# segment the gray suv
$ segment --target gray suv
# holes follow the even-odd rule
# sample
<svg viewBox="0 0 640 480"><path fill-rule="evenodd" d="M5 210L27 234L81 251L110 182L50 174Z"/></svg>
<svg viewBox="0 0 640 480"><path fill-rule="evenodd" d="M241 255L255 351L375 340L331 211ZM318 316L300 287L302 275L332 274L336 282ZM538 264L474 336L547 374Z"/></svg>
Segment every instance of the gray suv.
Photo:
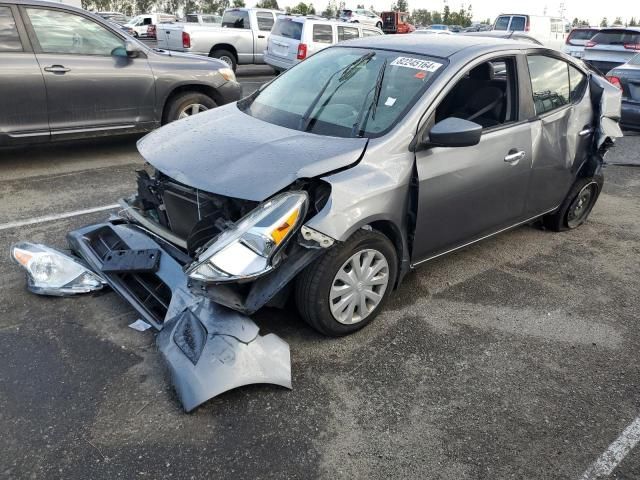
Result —
<svg viewBox="0 0 640 480"><path fill-rule="evenodd" d="M4 2L0 1L0 145L40 142L44 141L149 131L165 123L237 100L241 97L241 89L232 70L222 61L150 49L96 15L79 9L50 2L24 1Z"/></svg>

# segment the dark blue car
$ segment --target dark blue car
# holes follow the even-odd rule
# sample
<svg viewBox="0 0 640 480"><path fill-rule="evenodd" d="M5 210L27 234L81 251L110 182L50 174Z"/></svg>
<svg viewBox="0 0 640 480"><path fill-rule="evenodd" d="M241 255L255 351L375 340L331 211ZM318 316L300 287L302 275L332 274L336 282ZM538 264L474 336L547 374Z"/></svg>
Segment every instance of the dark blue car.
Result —
<svg viewBox="0 0 640 480"><path fill-rule="evenodd" d="M620 88L623 92L622 103L622 115L620 124L624 129L640 131L640 53L626 63L613 69L608 73L607 77L610 82Z"/></svg>

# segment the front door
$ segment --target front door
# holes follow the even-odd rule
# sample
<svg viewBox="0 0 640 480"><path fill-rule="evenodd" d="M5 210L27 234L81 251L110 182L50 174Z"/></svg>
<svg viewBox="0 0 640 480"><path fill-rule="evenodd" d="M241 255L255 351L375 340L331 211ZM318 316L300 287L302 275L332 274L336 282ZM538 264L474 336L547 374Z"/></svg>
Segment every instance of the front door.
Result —
<svg viewBox="0 0 640 480"><path fill-rule="evenodd" d="M84 131L129 130L142 126L148 126L155 118L155 89L153 75L144 54L137 58L131 58L112 55L113 49L126 46L124 38L93 20L78 13L43 7L22 7L22 16L27 26L46 85L50 128L52 136L70 134L74 135Z"/></svg>
<svg viewBox="0 0 640 480"><path fill-rule="evenodd" d="M520 121L516 96L517 83L515 58L497 58L475 67L458 83L436 109L434 123L450 117L467 119L483 126L482 138L477 146L448 148L438 147L426 148L416 153L416 164L419 182L417 214L412 259L414 264L469 243L523 221L532 161L531 126L525 121Z"/></svg>
<svg viewBox="0 0 640 480"><path fill-rule="evenodd" d="M47 140L49 136L45 87L43 77L33 52L20 22L15 7L0 4L0 145L21 142L32 142L38 140Z"/></svg>

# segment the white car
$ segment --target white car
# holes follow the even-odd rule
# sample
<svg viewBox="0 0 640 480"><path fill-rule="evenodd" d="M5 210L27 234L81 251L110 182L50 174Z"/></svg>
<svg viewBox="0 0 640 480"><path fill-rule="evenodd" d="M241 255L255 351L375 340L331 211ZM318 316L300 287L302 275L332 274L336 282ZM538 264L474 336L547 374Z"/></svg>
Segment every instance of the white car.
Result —
<svg viewBox="0 0 640 480"><path fill-rule="evenodd" d="M160 23L168 23L175 22L178 18L174 15L159 13L154 13L150 14L144 14L138 15L122 26L130 28L136 38L143 37L147 37L148 28L152 25L156 25Z"/></svg>
<svg viewBox="0 0 640 480"><path fill-rule="evenodd" d="M315 17L285 16L279 16L271 31L264 54L264 61L278 71L286 70L315 53L338 42L357 38L383 35L382 30L373 26L357 24L348 24L338 21L329 21Z"/></svg>
<svg viewBox="0 0 640 480"><path fill-rule="evenodd" d="M339 19L346 22L353 23L359 23L376 26L377 28L382 29L382 19L374 12L363 9L357 9L353 10L345 9L340 11Z"/></svg>
<svg viewBox="0 0 640 480"><path fill-rule="evenodd" d="M580 27L572 29L566 39L566 42L562 50L563 52L576 58L583 58L586 44L601 29L594 27Z"/></svg>

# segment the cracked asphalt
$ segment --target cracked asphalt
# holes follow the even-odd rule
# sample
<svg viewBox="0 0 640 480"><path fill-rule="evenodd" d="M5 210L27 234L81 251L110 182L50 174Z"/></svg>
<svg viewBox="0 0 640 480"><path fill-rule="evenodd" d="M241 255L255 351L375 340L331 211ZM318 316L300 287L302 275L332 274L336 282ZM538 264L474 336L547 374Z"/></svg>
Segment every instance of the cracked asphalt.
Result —
<svg viewBox="0 0 640 480"><path fill-rule="evenodd" d="M343 340L322 337L305 325L294 312L267 309L254 316L263 333L275 332L292 346L293 391L269 385L248 386L221 395L190 414L184 414L169 383L151 331L140 333L127 327L138 316L112 292L75 298L44 298L27 293L23 273L7 258L10 244L23 239L63 246L66 231L106 217L104 212L0 231L0 472L1 478L176 478L295 478L576 479L640 413L640 294L640 169L632 166L607 166L605 188L588 222L577 231L557 234L532 226L521 227L430 263L409 276L383 312L368 328ZM134 190L134 171L142 162L135 149L135 138L0 151L0 223L106 205ZM624 138L608 159L640 163L640 137ZM632 450L610 478L640 479L640 447Z"/></svg>

